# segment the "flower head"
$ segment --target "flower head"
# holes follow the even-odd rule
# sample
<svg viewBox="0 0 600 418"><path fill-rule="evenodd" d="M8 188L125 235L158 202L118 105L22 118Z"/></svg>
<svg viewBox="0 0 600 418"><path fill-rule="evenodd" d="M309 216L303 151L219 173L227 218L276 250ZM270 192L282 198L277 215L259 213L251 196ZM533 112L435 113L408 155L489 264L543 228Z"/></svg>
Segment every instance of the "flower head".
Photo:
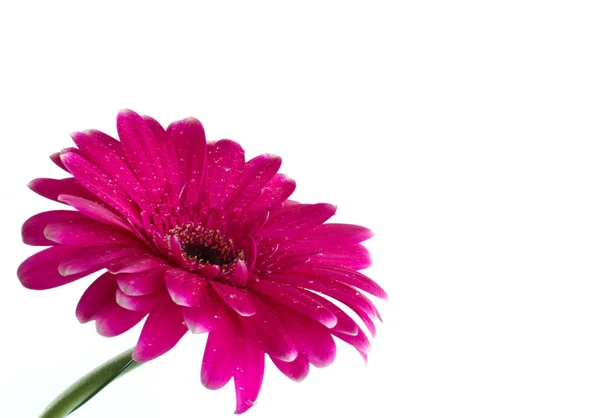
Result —
<svg viewBox="0 0 600 418"><path fill-rule="evenodd" d="M332 335L355 347L366 360L370 341L352 317L330 300L337 300L355 312L373 336L375 332L373 320L379 316L374 305L360 290L385 299L384 290L359 271L371 265L369 253L361 243L373 235L366 227L325 222L334 215L336 208L328 203L303 204L288 199L296 187L293 180L278 172L282 159L266 153L247 161L239 144L227 139L207 143L202 125L194 117L172 123L166 130L155 120L124 109L117 117L118 140L96 130L72 133L76 145L51 156L52 161L71 175L63 179L37 178L28 185L36 193L66 205L69 210L55 210L36 214L22 225L23 242L30 245L49 246L21 263L17 275L24 286L36 290L60 286L96 272L106 270L88 287L77 305L76 316L83 323L93 320L100 335L117 336L146 319L132 358L145 363L170 350L186 333L209 333L202 363L201 382L210 389L218 389L234 378L237 401L236 413L244 413L256 400L262 383L265 353L287 377L299 381L308 375L309 364L320 368L333 362L336 350Z"/></svg>

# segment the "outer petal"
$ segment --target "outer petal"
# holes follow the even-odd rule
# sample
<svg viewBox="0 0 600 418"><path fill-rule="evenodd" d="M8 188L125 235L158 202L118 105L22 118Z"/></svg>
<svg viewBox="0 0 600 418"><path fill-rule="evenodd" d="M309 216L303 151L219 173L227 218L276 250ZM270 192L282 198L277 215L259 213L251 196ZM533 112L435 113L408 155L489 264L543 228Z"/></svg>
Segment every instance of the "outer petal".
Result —
<svg viewBox="0 0 600 418"><path fill-rule="evenodd" d="M253 284L252 288L299 312L311 318L329 328L334 327L337 322L337 318L330 310L317 300L312 297L310 293L284 283L268 280L262 280Z"/></svg>
<svg viewBox="0 0 600 418"><path fill-rule="evenodd" d="M242 209L257 198L262 192L263 188L267 183L277 172L281 165L281 157L269 154L265 154L256 157L250 160L245 164L241 178L239 182L238 191L236 197L227 205L231 208Z"/></svg>
<svg viewBox="0 0 600 418"><path fill-rule="evenodd" d="M335 214L336 207L332 205L323 203L311 205L294 205L283 208L275 212L259 233L260 236L273 240L282 238L289 239L306 233L317 226L320 225Z"/></svg>
<svg viewBox="0 0 600 418"><path fill-rule="evenodd" d="M272 274L269 279L281 281L299 287L312 290L324 294L340 301L356 312L365 323L373 335L376 330L370 318L379 317L379 314L372 302L354 288L338 282L334 280L329 280L318 277L309 277L281 274Z"/></svg>
<svg viewBox="0 0 600 418"><path fill-rule="evenodd" d="M81 197L63 194L58 196L58 201L68 205L90 218L106 224L119 227L125 230L130 230L131 228L130 224L125 223L123 219L101 203L85 199Z"/></svg>
<svg viewBox="0 0 600 418"><path fill-rule="evenodd" d="M44 230L44 236L55 243L74 246L93 246L118 244L133 245L140 245L139 240L131 234L121 229L115 228L88 218L80 219L57 221L46 226Z"/></svg>
<svg viewBox="0 0 600 418"><path fill-rule="evenodd" d="M101 200L105 202L135 224L141 227L142 223L139 213L139 209L132 200L130 196L114 183L112 179L91 163L75 153L68 152L60 156L64 164L79 182ZM64 191L58 194L75 194Z"/></svg>
<svg viewBox="0 0 600 418"><path fill-rule="evenodd" d="M142 117L154 135L157 140L165 173L166 183L165 185L167 194L178 196L181 189L179 174L179 169L178 158L175 151L174 143L170 139L165 130L156 120L148 116L142 116Z"/></svg>
<svg viewBox="0 0 600 418"><path fill-rule="evenodd" d="M285 375L292 380L299 382L303 381L309 373L309 363L307 359L300 354L299 354L297 358L290 362L285 362L280 360L276 358L271 358L271 359L278 369Z"/></svg>
<svg viewBox="0 0 600 418"><path fill-rule="evenodd" d="M39 178L35 179L28 184L29 188L36 193L50 200L59 201L58 199L59 195L67 194L80 197L94 201L98 201L97 197L91 193L85 188L74 178L70 177L70 178L61 179Z"/></svg>
<svg viewBox="0 0 600 418"><path fill-rule="evenodd" d="M148 314L144 312L136 312L125 309L118 305L114 299L110 299L94 317L96 324L96 329L99 334L106 337L113 337L121 334L132 328L144 318Z"/></svg>
<svg viewBox="0 0 600 418"><path fill-rule="evenodd" d="M250 338L245 338L242 343L237 354L238 362L233 374L235 384L236 396L236 414L241 414L245 412L254 405L259 393L262 384L264 373L264 352L258 348Z"/></svg>
<svg viewBox="0 0 600 418"><path fill-rule="evenodd" d="M76 309L76 316L81 323L85 323L95 318L96 314L106 305L115 300L115 293L117 289L115 278L111 273L105 273L100 276L89 286L80 299Z"/></svg>
<svg viewBox="0 0 600 418"><path fill-rule="evenodd" d="M188 118L186 119L172 123L167 129L168 141L173 144L175 154L177 158L179 171L179 182L182 193L185 187L185 200L193 202L197 201L200 194L200 189L204 173L206 154L206 140L203 126L196 118ZM164 148L161 149L164 155Z"/></svg>
<svg viewBox="0 0 600 418"><path fill-rule="evenodd" d="M165 271L161 268L153 268L155 269L132 273L118 273L115 277L119 288L124 293L131 296L138 296L147 295L156 292L164 286L164 279Z"/></svg>
<svg viewBox="0 0 600 418"><path fill-rule="evenodd" d="M336 346L329 330L322 325L300 314L289 312L285 312L285 319L286 327L289 329L301 355L307 359L313 365L320 368L328 366L334 361L336 353Z"/></svg>
<svg viewBox="0 0 600 418"><path fill-rule="evenodd" d="M253 238L256 234L265 224L269 217L269 213L267 210L252 218L244 215L245 221L234 223L230 225L227 231L227 236L231 238L235 242L243 241L247 239L248 241L244 243L247 246L254 246L254 252L256 252L256 243Z"/></svg>
<svg viewBox="0 0 600 418"><path fill-rule="evenodd" d="M312 261L320 263L326 263L357 270L361 270L370 267L372 263L369 251L362 245L359 244L347 247L333 248L323 250L315 255L311 256Z"/></svg>
<svg viewBox="0 0 600 418"><path fill-rule="evenodd" d="M68 172L67 168L64 165L60 159L60 152L58 152L51 154L49 157L53 163L54 163L60 168Z"/></svg>
<svg viewBox="0 0 600 418"><path fill-rule="evenodd" d="M87 274L105 267L109 263L114 260L132 254L141 252L143 250L134 247L117 245L109 245L111 246L93 247L72 247L78 249L78 251L65 256L58 266L58 271L61 275L66 276L77 275L84 272Z"/></svg>
<svg viewBox="0 0 600 418"><path fill-rule="evenodd" d="M253 298L258 311L254 316L241 317L242 323L248 334L257 344L260 348L272 357L285 361L292 361L298 356L298 350L291 336L280 319L276 310L265 301L259 298Z"/></svg>
<svg viewBox="0 0 600 418"><path fill-rule="evenodd" d="M160 304L148 317L141 332L140 337L131 357L136 361L143 362L151 360L169 351L183 336L187 331L180 308L176 304Z"/></svg>
<svg viewBox="0 0 600 418"><path fill-rule="evenodd" d="M202 363L201 376L201 381L203 385L209 389L215 390L224 386L232 377L235 366L235 350L239 347L241 340L239 325L236 317L229 312L227 308L223 306L217 315L207 341Z"/></svg>
<svg viewBox="0 0 600 418"><path fill-rule="evenodd" d="M39 213L29 218L23 225L21 231L23 242L29 245L34 245L45 246L54 245L57 244L44 236L44 229L48 224L57 222L73 220L89 219L84 215L76 211L58 210L52 211Z"/></svg>
<svg viewBox="0 0 600 418"><path fill-rule="evenodd" d="M102 267L91 267L88 269L83 269L74 274L67 277L60 275L58 269L60 264L63 260L72 256L82 249L78 247L55 246L41 251L26 259L19 267L17 271L17 275L23 286L30 289L39 290L47 289L57 287L72 282L93 272Z"/></svg>
<svg viewBox="0 0 600 418"><path fill-rule="evenodd" d="M331 333L340 333L349 335L353 336L357 335L359 331L359 327L353 319L345 312L338 306L330 301L319 295L311 292L312 298L316 300L320 303L326 308L330 310L337 318L337 322L335 326L331 329Z"/></svg>
<svg viewBox="0 0 600 418"><path fill-rule="evenodd" d="M347 285L353 286L380 298L387 299L388 295L380 286L368 277L363 274L348 268L340 267L335 265L316 263L311 262L306 264L298 266L285 272L285 274L294 274L302 276L314 276L338 281Z"/></svg>
<svg viewBox="0 0 600 418"><path fill-rule="evenodd" d="M136 176L145 189L153 193L159 194L165 188L165 177L159 145L152 131L143 119L136 113L130 110L122 110L117 117L117 128L126 157Z"/></svg>
<svg viewBox="0 0 600 418"><path fill-rule="evenodd" d="M293 193L296 188L296 182L285 174L279 173L272 178L263 189L261 194L251 203L245 208L249 218L257 215L274 206L281 205Z"/></svg>
<svg viewBox="0 0 600 418"><path fill-rule="evenodd" d="M130 296L124 293L119 289L117 287L116 294L116 302L124 308L129 310L149 313L159 306L170 302L170 299L168 295L165 291L159 291L151 294L139 296Z"/></svg>
<svg viewBox="0 0 600 418"><path fill-rule="evenodd" d="M135 254L118 259L112 262L107 265L107 270L115 274L122 273L140 273L163 266L166 264L165 260L146 253L141 253L139 254Z"/></svg>
<svg viewBox="0 0 600 418"><path fill-rule="evenodd" d="M103 134L97 131L91 132L76 132L72 134L72 138L79 148L79 153L87 160L98 168L112 179L122 189L135 200L139 206L148 200L140 183L124 160L122 147L120 143L111 137L98 135Z"/></svg>
<svg viewBox="0 0 600 418"><path fill-rule="evenodd" d="M248 292L234 287L215 282L210 282L211 285L216 292L222 299L225 303L240 315L245 316L250 316L256 314L256 307L252 301L248 296Z"/></svg>
<svg viewBox="0 0 600 418"><path fill-rule="evenodd" d="M270 258L261 260L261 266L267 264L269 272L285 272L299 265L309 262L316 254L316 252L310 253L287 253L280 251L281 247L275 244L275 251ZM268 260L268 263L264 262Z"/></svg>
<svg viewBox="0 0 600 418"><path fill-rule="evenodd" d="M233 141L224 139L214 143L208 144L207 151L207 166L204 187L209 206L218 209L225 207L230 201L236 192L244 167L244 152L240 145Z"/></svg>
<svg viewBox="0 0 600 418"><path fill-rule="evenodd" d="M350 224L343 224L329 223L315 227L310 234L300 238L294 241L290 241L285 244L284 249L288 251L309 251L314 249L333 248L355 245L372 237L373 235L372 231L364 227Z"/></svg>
<svg viewBox="0 0 600 418"><path fill-rule="evenodd" d="M166 269L165 278L165 283L168 291L173 301L180 306L192 307L200 305L207 293L207 284L206 279L195 274L190 273L181 269L173 268Z"/></svg>
<svg viewBox="0 0 600 418"><path fill-rule="evenodd" d="M209 286L206 296L200 306L191 308L182 308L182 312L184 317L185 322L189 330L193 333L202 333L210 331L216 320L217 326L219 323L220 315L218 312L224 305L221 299L217 296L213 290Z"/></svg>
<svg viewBox="0 0 600 418"><path fill-rule="evenodd" d="M363 331L359 329L358 334L353 336L346 334L334 332L333 335L345 342L353 346L361 355L366 363L367 359L367 355L370 351L370 343L368 338Z"/></svg>
<svg viewBox="0 0 600 418"><path fill-rule="evenodd" d="M245 211L248 217L251 218L258 215L272 207L281 204L292 194L295 189L296 185L295 181L284 174L280 173L273 176L263 189L261 194L251 203L246 207Z"/></svg>
<svg viewBox="0 0 600 418"><path fill-rule="evenodd" d="M83 133L93 138L97 141L113 150L121 159L125 158L122 145L118 140L98 130L93 129L83 130Z"/></svg>

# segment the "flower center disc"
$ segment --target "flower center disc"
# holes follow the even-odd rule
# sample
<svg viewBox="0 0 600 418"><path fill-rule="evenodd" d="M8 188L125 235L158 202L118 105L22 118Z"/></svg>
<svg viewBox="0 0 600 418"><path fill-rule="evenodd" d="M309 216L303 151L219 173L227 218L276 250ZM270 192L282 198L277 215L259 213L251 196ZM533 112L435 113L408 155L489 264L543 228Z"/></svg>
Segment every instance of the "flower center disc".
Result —
<svg viewBox="0 0 600 418"><path fill-rule="evenodd" d="M238 260L243 260L243 251L235 250L233 244L232 240L228 240L220 234L220 230L207 229L201 226L196 226L192 223L181 226L177 226L169 231L169 236L174 237L181 246L182 256L185 260L189 269L194 270L203 266L212 265L221 267L221 272L227 272L229 268L233 268Z"/></svg>
<svg viewBox="0 0 600 418"><path fill-rule="evenodd" d="M197 243L195 244L186 244L181 247L186 257L196 259L197 261L219 266L226 265L232 262L234 258L232 254L224 254L216 248L204 245L204 244Z"/></svg>

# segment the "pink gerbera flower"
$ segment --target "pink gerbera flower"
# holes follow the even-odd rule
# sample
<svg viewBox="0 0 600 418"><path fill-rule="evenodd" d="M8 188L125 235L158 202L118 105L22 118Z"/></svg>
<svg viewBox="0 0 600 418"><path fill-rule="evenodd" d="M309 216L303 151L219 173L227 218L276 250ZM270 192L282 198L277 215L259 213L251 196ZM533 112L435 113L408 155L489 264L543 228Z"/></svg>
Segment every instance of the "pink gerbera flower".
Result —
<svg viewBox="0 0 600 418"><path fill-rule="evenodd" d="M332 335L355 347L366 360L370 341L352 317L330 300L337 300L352 310L374 336L374 318L379 316L374 304L361 291L386 299L383 289L359 271L371 265L369 253L360 243L373 236L365 227L325 222L334 215L336 208L328 203L302 204L288 199L296 187L293 180L278 172L282 159L269 153L246 161L240 144L227 139L207 143L202 125L194 117L172 123L166 130L156 120L124 109L117 117L119 141L95 129L71 135L76 145L51 156L52 160L72 176L62 179L37 178L28 185L36 193L69 206L69 210L57 210L40 213L28 219L21 230L25 244L48 247L22 262L17 275L25 288L46 289L60 286L101 270L107 270L92 283L80 299L75 315L83 323L94 320L101 336L117 336L147 318L132 357L142 363L168 352L186 333L209 333L202 363L201 380L208 389L218 389L234 378L237 401L236 413L243 413L253 405L262 384L265 353L287 377L299 381L308 375L309 364L320 368L334 361L336 347Z"/></svg>

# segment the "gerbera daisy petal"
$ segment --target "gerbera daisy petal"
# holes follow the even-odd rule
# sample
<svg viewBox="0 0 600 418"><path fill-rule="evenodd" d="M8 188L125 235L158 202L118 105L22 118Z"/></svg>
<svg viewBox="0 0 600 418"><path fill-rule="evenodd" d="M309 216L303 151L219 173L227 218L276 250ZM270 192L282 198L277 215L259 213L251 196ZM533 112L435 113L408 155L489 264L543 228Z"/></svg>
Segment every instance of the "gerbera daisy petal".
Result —
<svg viewBox="0 0 600 418"><path fill-rule="evenodd" d="M335 327L337 321L337 317L321 303L313 298L309 293L287 284L275 281L267 280L260 280L259 282L252 285L253 289L274 299L311 318L329 328Z"/></svg>
<svg viewBox="0 0 600 418"><path fill-rule="evenodd" d="M151 360L169 351L183 336L187 331L180 308L176 305L172 303L166 303L158 306L150 313L145 323L138 341L133 352L132 357L135 361L142 362Z"/></svg>
<svg viewBox="0 0 600 418"><path fill-rule="evenodd" d="M334 247L335 248L353 245L365 241L373 236L373 232L367 228L357 225L329 223L331 224L323 224L316 227L312 230L310 235L307 235L295 240L287 242L285 248L291 250L301 251L326 248Z"/></svg>
<svg viewBox="0 0 600 418"><path fill-rule="evenodd" d="M107 337L112 337L120 335L137 325L147 314L147 312L137 312L126 309L117 304L114 299L107 300L107 302L94 317L97 332L101 335Z"/></svg>
<svg viewBox="0 0 600 418"><path fill-rule="evenodd" d="M363 331L359 329L357 335L349 335L347 334L334 332L333 335L338 338L352 346L358 351L366 362L367 360L367 355L370 351L371 348L370 343L368 338Z"/></svg>
<svg viewBox="0 0 600 418"><path fill-rule="evenodd" d="M67 204L88 217L97 221L110 225L119 227L125 230L130 230L131 226L127 224L117 215L101 203L86 199L82 197L62 194L57 197L59 202Z"/></svg>
<svg viewBox="0 0 600 418"><path fill-rule="evenodd" d="M142 117L154 135L157 141L165 174L166 186L165 192L170 194L179 193L181 189L178 161L173 141L171 141L165 129L156 120L151 117L143 115Z"/></svg>
<svg viewBox="0 0 600 418"><path fill-rule="evenodd" d="M165 270L162 268L155 268L150 270L145 270L140 272L130 273L119 273L115 274L117 284L120 290L124 293L131 296L138 296L147 295L156 292L164 286L164 280Z"/></svg>
<svg viewBox="0 0 600 418"><path fill-rule="evenodd" d="M316 367L321 368L328 366L334 361L336 353L336 345L331 335L331 331L322 325L300 314L289 312L284 312L286 327L289 329L301 355L306 358L309 362Z"/></svg>
<svg viewBox="0 0 600 418"><path fill-rule="evenodd" d="M107 270L114 274L121 273L138 273L143 272L157 268L166 264L164 260L147 253L140 253L131 255L117 259L111 262L106 266Z"/></svg>
<svg viewBox="0 0 600 418"><path fill-rule="evenodd" d="M236 407L235 414L241 414L245 412L254 405L260 391L264 374L264 361L265 353L257 347L255 343L249 338L245 338L239 348L240 351L237 356L237 363L233 373L236 396Z"/></svg>
<svg viewBox="0 0 600 418"><path fill-rule="evenodd" d="M130 110L124 109L119 112L117 119L117 128L127 160L137 178L147 191L164 190L165 184L165 177L159 145L152 131L141 116Z"/></svg>
<svg viewBox="0 0 600 418"><path fill-rule="evenodd" d="M61 152L58 152L51 154L49 157L53 163L63 170L68 172L68 170L64 165L61 160L60 157Z"/></svg>
<svg viewBox="0 0 600 418"><path fill-rule="evenodd" d="M240 317L245 328L260 348L272 357L285 361L292 361L298 356L298 351L293 339L278 316L277 311L266 302L258 298L254 298L258 313L252 316Z"/></svg>
<svg viewBox="0 0 600 418"><path fill-rule="evenodd" d="M273 214L267 221L265 225L259 233L260 236L269 238L270 240L282 238L290 239L295 236L304 234L324 222L335 214L336 207L332 205L324 203L319 203L312 205L295 205L281 209Z"/></svg>
<svg viewBox="0 0 600 418"><path fill-rule="evenodd" d="M166 139L167 135L166 131L160 123L155 119L149 116L145 115L141 115L141 117L152 132L155 138L159 144Z"/></svg>
<svg viewBox="0 0 600 418"><path fill-rule="evenodd" d="M286 376L292 380L297 382L301 382L306 378L309 373L309 363L306 358L299 354L296 359L290 362L285 362L276 358L271 358L272 361L279 370Z"/></svg>
<svg viewBox="0 0 600 418"><path fill-rule="evenodd" d="M104 273L95 280L86 290L81 297L76 308L76 316L81 323L86 323L93 319L100 310L108 303L115 299L115 293L117 289L117 285L115 281L115 277L109 273Z"/></svg>
<svg viewBox="0 0 600 418"><path fill-rule="evenodd" d="M93 246L119 244L140 245L139 240L133 235L122 230L101 223L87 218L89 219L74 219L55 222L47 225L44 229L44 236L55 243L66 245L83 246Z"/></svg>
<svg viewBox="0 0 600 418"><path fill-rule="evenodd" d="M62 161L69 170L80 183L97 197L111 206L128 219L138 226L142 226L139 210L128 195L110 178L95 166L80 156L74 153L66 153L61 155ZM65 191L58 194L75 194Z"/></svg>
<svg viewBox="0 0 600 418"><path fill-rule="evenodd" d="M338 281L316 276L300 276L284 274L274 274L272 278L307 289L313 290L339 300L350 307L361 311L373 318L379 317L379 314L373 303L361 293L352 287Z"/></svg>
<svg viewBox="0 0 600 418"><path fill-rule="evenodd" d="M249 219L251 219L255 216L260 215L266 210L274 206L282 204L293 192L295 190L296 184L294 180L282 173L278 173L266 184L261 193L254 201L247 206L245 211Z"/></svg>
<svg viewBox="0 0 600 418"><path fill-rule="evenodd" d="M177 160L179 173L179 183L181 190L177 190L177 194L185 189L186 196L184 196L188 202L196 202L200 194L200 190L204 173L206 156L206 140L203 126L196 118L189 118L170 124L167 129L167 134L173 146Z"/></svg>
<svg viewBox="0 0 600 418"><path fill-rule="evenodd" d="M71 177L72 178L59 179L39 178L35 179L28 184L29 188L36 193L48 199L60 202L58 198L59 196L64 194L77 196L94 201L98 201L98 198L81 185L77 180Z"/></svg>
<svg viewBox="0 0 600 418"><path fill-rule="evenodd" d="M104 268L107 264L116 259L127 256L132 254L141 252L140 248L118 245L109 245L111 246L91 247L73 247L79 250L66 256L65 256L58 266L58 271L61 275L66 276L77 275L84 272L92 272ZM61 247L52 247L56 249Z"/></svg>
<svg viewBox="0 0 600 418"><path fill-rule="evenodd" d="M121 142L107 134L103 132L93 129L89 129L82 132L93 138L111 149L123 160L125 156Z"/></svg>
<svg viewBox="0 0 600 418"><path fill-rule="evenodd" d="M336 324L331 330L332 333L340 333L354 336L358 334L359 330L358 324L345 312L338 306L325 298L315 293L311 292L311 297L317 301L326 308L328 309L336 316L337 320Z"/></svg>
<svg viewBox="0 0 600 418"><path fill-rule="evenodd" d="M207 295L207 282L204 278L177 268L167 268L165 275L165 284L172 299L177 305L188 307L198 306Z"/></svg>
<svg viewBox="0 0 600 418"><path fill-rule="evenodd" d="M247 285L248 279L248 269L246 265L242 260L238 260L236 264L232 274L231 273L230 281L233 286L237 286L244 287Z"/></svg>
<svg viewBox="0 0 600 418"><path fill-rule="evenodd" d="M250 316L256 314L256 306L248 296L247 292L236 288L213 281L209 283L225 303L240 315L245 316Z"/></svg>
<svg viewBox="0 0 600 418"><path fill-rule="evenodd" d="M80 251L82 247L54 246L41 251L33 255L24 261L19 267L17 271L17 275L23 286L30 289L41 290L57 287L74 281L91 273L96 270L91 269L87 271L83 270L68 277L60 274L58 269L60 264L64 259L72 256Z"/></svg>
<svg viewBox="0 0 600 418"><path fill-rule="evenodd" d="M238 192L235 198L230 202L229 207L242 209L257 198L261 193L263 188L271 178L273 178L281 166L282 161L279 156L269 154L265 154L256 157L248 161L244 166L242 175L237 188Z"/></svg>
<svg viewBox="0 0 600 418"><path fill-rule="evenodd" d="M147 200L140 183L130 168L123 159L121 144L111 138L102 140L97 133L81 132L76 132L71 134L72 139L77 145L81 156L90 162L116 182L116 184L135 200L138 206ZM115 141L120 146L113 145Z"/></svg>
<svg viewBox="0 0 600 418"><path fill-rule="evenodd" d="M354 288L334 280L328 280L313 276L309 277L301 276L278 274L273 274L269 278L301 287L307 289L313 290L338 300L343 303L351 309L361 318L372 334L376 331L371 318L379 317L379 314L372 302Z"/></svg>
<svg viewBox="0 0 600 418"><path fill-rule="evenodd" d="M218 313L208 337L204 353L201 370L201 381L203 385L209 389L215 390L224 386L232 378L235 365L236 348L240 347L240 338L239 325L236 318L228 312L228 308L223 307Z"/></svg>
<svg viewBox="0 0 600 418"><path fill-rule="evenodd" d="M193 333L203 333L211 330L214 322L219 320L219 315L216 314L223 306L221 299L217 296L211 288L209 288L206 296L202 302L201 306L192 308L183 307L182 310L185 322L189 330Z"/></svg>
<svg viewBox="0 0 600 418"><path fill-rule="evenodd" d="M56 210L52 211L44 212L35 215L26 220L23 225L21 231L22 238L24 243L29 245L42 246L55 245L55 242L48 239L44 234L44 230L46 226L52 223L64 221L88 219L86 216L76 211L60 210Z"/></svg>
<svg viewBox="0 0 600 418"><path fill-rule="evenodd" d="M331 264L324 264L312 262L297 266L292 269L286 270L285 274L295 274L303 276L315 276L327 279L332 279L337 281L357 288L383 299L387 299L388 295L378 284L363 274L352 269L341 267Z"/></svg>
<svg viewBox="0 0 600 418"><path fill-rule="evenodd" d="M232 234L232 238L249 237L253 245L256 245L256 241L251 237L254 237L259 230L264 226L266 222L269 218L269 211L265 211L245 222L237 233L227 231Z"/></svg>
<svg viewBox="0 0 600 418"><path fill-rule="evenodd" d="M315 253L305 253L301 254L295 253L286 253L280 250L281 247L277 244L275 244L275 250L270 257L263 257L262 261L264 262L268 260L268 271L272 273L284 271L287 271L299 265L309 262ZM261 263L261 270L264 270L265 265Z"/></svg>
<svg viewBox="0 0 600 418"><path fill-rule="evenodd" d="M207 159L206 174L204 188L206 195L207 203L210 207L220 209L227 205L236 191L244 168L244 152L240 145L230 140L224 139L207 145Z"/></svg>
<svg viewBox="0 0 600 418"><path fill-rule="evenodd" d="M150 294L138 296L131 296L126 294L118 288L116 290L116 297L115 299L118 304L124 308L129 310L149 313L156 307L169 301L169 295L163 291L158 291Z"/></svg>
<svg viewBox="0 0 600 418"><path fill-rule="evenodd" d="M316 254L311 256L311 260L320 263L326 263L357 270L365 269L371 266L372 262L369 251L363 246L359 244L351 246L338 248L325 249Z"/></svg>

